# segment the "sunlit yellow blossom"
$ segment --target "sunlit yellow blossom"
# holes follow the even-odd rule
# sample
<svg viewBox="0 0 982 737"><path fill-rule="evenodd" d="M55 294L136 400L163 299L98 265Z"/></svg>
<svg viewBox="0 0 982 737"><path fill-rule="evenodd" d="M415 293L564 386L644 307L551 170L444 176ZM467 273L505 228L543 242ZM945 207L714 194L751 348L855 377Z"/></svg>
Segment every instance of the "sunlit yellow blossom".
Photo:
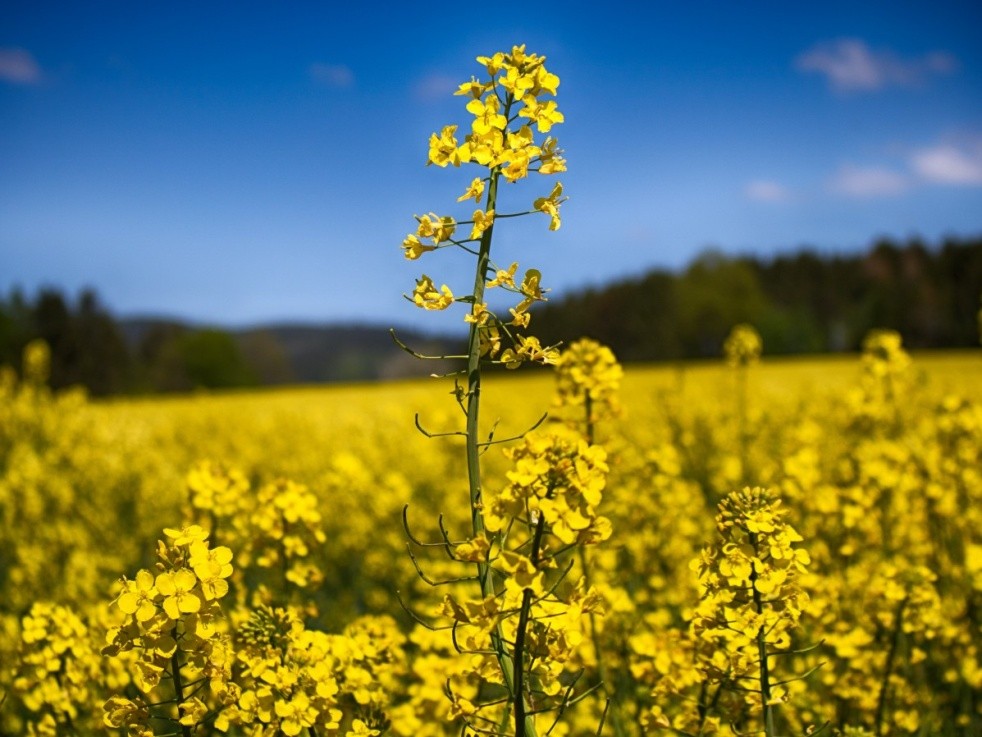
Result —
<svg viewBox="0 0 982 737"><path fill-rule="evenodd" d="M500 158L504 149L504 135L499 129L493 129L482 135L474 134L470 135L460 149L459 155L462 161L472 161L483 166L489 166Z"/></svg>
<svg viewBox="0 0 982 737"><path fill-rule="evenodd" d="M499 329L494 326L489 326L479 332L480 346L480 355L483 356L495 357L500 350L502 337Z"/></svg>
<svg viewBox="0 0 982 737"><path fill-rule="evenodd" d="M479 210L475 210L473 214L473 224L470 236L470 240L476 240L480 238L484 232L492 226L494 221L495 212L493 209L486 212Z"/></svg>
<svg viewBox="0 0 982 737"><path fill-rule="evenodd" d="M471 81L460 84L454 95L468 95L475 99L480 98L483 93L489 88L485 83L478 80L472 76Z"/></svg>
<svg viewBox="0 0 982 737"><path fill-rule="evenodd" d="M424 274L418 281L413 293L413 300L416 305L427 310L444 310L454 301L454 297L448 286L444 285L438 290L430 277Z"/></svg>
<svg viewBox="0 0 982 737"><path fill-rule="evenodd" d="M228 583L224 580L232 574L233 569L231 564L232 554L230 549L223 546L211 549L204 543L197 542L191 544L189 550L191 554L189 562L195 574L201 583L201 589L205 599L210 600L223 597L228 591Z"/></svg>
<svg viewBox="0 0 982 737"><path fill-rule="evenodd" d="M515 182L520 179L527 177L531 160L531 155L526 149L513 149L501 155L507 163L501 170L503 176L510 182Z"/></svg>
<svg viewBox="0 0 982 737"><path fill-rule="evenodd" d="M461 560L476 562L486 560L490 550L490 542L486 534L482 531L481 533L470 540L459 544L454 549L454 555Z"/></svg>
<svg viewBox="0 0 982 737"><path fill-rule="evenodd" d="M526 327L530 324L531 316L527 309L526 302L523 301L517 308L508 308L512 316L512 320L508 324L519 327Z"/></svg>
<svg viewBox="0 0 982 737"><path fill-rule="evenodd" d="M274 705L275 714L280 718L280 730L289 737L294 737L300 733L302 729L312 727L317 717L317 711L313 708L307 695L301 691L288 700L278 699Z"/></svg>
<svg viewBox="0 0 982 737"><path fill-rule="evenodd" d="M149 717L149 713L145 704L135 702L122 696L112 696L104 703L104 724L109 727L116 728L132 727L137 728L147 726Z"/></svg>
<svg viewBox="0 0 982 737"><path fill-rule="evenodd" d="M178 723L187 726L194 726L201 723L204 719L208 712L208 706L197 697L192 697L180 705L181 716Z"/></svg>
<svg viewBox="0 0 982 737"><path fill-rule="evenodd" d="M534 596L541 596L545 594L543 586L544 576L543 572L538 570L528 557L508 551L504 551L501 556L500 565L503 570L510 574L508 581L522 590L530 590Z"/></svg>
<svg viewBox="0 0 982 737"><path fill-rule="evenodd" d="M503 66L505 59L505 54L502 52L497 52L490 57L482 56L475 57L477 62L485 66L489 76L494 78Z"/></svg>
<svg viewBox="0 0 982 737"><path fill-rule="evenodd" d="M516 66L507 66L504 74L499 81L502 87L519 99L523 97L525 93L533 88L536 83L534 76L523 72Z"/></svg>
<svg viewBox="0 0 982 737"><path fill-rule="evenodd" d="M490 317L490 312L488 311L486 302L481 304L474 304L470 313L465 316L465 322L480 325L485 325Z"/></svg>
<svg viewBox="0 0 982 737"><path fill-rule="evenodd" d="M486 283L486 287L489 288L500 286L515 287L514 277L518 267L518 263L514 262L507 270L498 269L494 278Z"/></svg>
<svg viewBox="0 0 982 737"><path fill-rule="evenodd" d="M459 167L461 161L458 152L456 134L457 125L450 125L444 127L439 135L435 133L430 135L428 163L435 164L441 167L446 167L449 163Z"/></svg>
<svg viewBox="0 0 982 737"><path fill-rule="evenodd" d="M381 734L380 730L374 728L370 728L363 720L356 718L352 721L351 727L347 734L347 737L376 737Z"/></svg>
<svg viewBox="0 0 982 737"><path fill-rule="evenodd" d="M545 364L555 364L559 357L559 351L554 347L543 347L536 336L520 336L516 337L516 344L514 349L510 348L503 352L500 360L508 368L518 368L524 361L528 360Z"/></svg>
<svg viewBox="0 0 982 737"><path fill-rule="evenodd" d="M551 100L541 103L532 95L527 95L523 100L524 106L519 113L520 116L529 118L530 122L535 123L539 132L545 133L550 131L553 125L564 122L564 115L558 111L556 102Z"/></svg>
<svg viewBox="0 0 982 737"><path fill-rule="evenodd" d="M154 585L154 576L148 571L142 570L137 573L134 581L125 581L123 590L117 598L116 603L120 610L126 614L135 614L137 621L145 622L152 618L157 612L155 601L157 591Z"/></svg>
<svg viewBox="0 0 982 737"><path fill-rule="evenodd" d="M551 219L549 229L553 231L558 230L561 224L559 211L560 199L563 190L562 184L557 182L554 186L549 196L536 199L533 205L535 209L540 211L549 215Z"/></svg>
<svg viewBox="0 0 982 737"><path fill-rule="evenodd" d="M208 539L208 532L198 525L191 525L178 530L167 528L164 529L164 534L173 540L173 545L178 546L186 546L196 541L202 541Z"/></svg>
<svg viewBox="0 0 982 737"><path fill-rule="evenodd" d="M540 302L545 300L545 292L549 290L542 290L542 272L537 269L527 269L518 290L529 299Z"/></svg>
<svg viewBox="0 0 982 737"><path fill-rule="evenodd" d="M539 156L539 173L545 175L559 173L567 171L566 162L562 155L562 151L558 149L558 143L556 139L549 137L542 144Z"/></svg>
<svg viewBox="0 0 982 737"><path fill-rule="evenodd" d="M404 240L402 244L404 251L405 258L409 260L417 260L423 253L436 250L436 246L422 244L416 234L409 234Z"/></svg>
<svg viewBox="0 0 982 737"><path fill-rule="evenodd" d="M420 238L430 238L437 244L450 239L455 231L456 223L452 217L448 216L438 217L435 213L431 213L418 218L419 223L417 233Z"/></svg>
<svg viewBox="0 0 982 737"><path fill-rule="evenodd" d="M156 588L165 598L162 604L164 611L173 620L179 620L182 613L190 613L197 612L201 606L201 599L193 592L198 582L194 573L186 569L181 569L175 572L165 572L158 575L156 579Z"/></svg>
<svg viewBox="0 0 982 737"><path fill-rule="evenodd" d="M500 103L497 97L489 94L484 101L477 99L471 100L465 108L476 117L472 123L472 131L478 136L486 134L493 130L504 130L508 120L500 112Z"/></svg>
<svg viewBox="0 0 982 737"><path fill-rule="evenodd" d="M475 177L464 194L457 198L458 203L470 199L472 199L478 203L485 190L485 184L483 179Z"/></svg>
<svg viewBox="0 0 982 737"><path fill-rule="evenodd" d="M560 80L558 76L547 71L543 65L536 68L534 76L535 82L533 89L533 93L538 94L544 91L556 96Z"/></svg>

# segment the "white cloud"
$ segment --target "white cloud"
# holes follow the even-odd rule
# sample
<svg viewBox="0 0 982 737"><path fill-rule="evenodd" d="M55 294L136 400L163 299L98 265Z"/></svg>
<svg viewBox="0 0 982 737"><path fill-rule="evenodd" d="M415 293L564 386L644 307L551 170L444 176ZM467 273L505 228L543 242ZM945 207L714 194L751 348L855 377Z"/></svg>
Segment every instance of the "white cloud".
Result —
<svg viewBox="0 0 982 737"><path fill-rule="evenodd" d="M964 185L982 185L982 137L959 146L951 143L945 143L930 147L916 150L910 155L909 164L912 170L925 182L937 184Z"/></svg>
<svg viewBox="0 0 982 737"><path fill-rule="evenodd" d="M348 66L341 64L327 64L318 62L311 65L309 69L310 74L313 79L318 82L333 88L347 88L353 86L355 81L355 77L353 72Z"/></svg>
<svg viewBox="0 0 982 737"><path fill-rule="evenodd" d="M42 72L34 57L26 50L18 48L2 48L0 52L0 80L14 84L30 85L40 83L42 79Z"/></svg>
<svg viewBox="0 0 982 737"><path fill-rule="evenodd" d="M832 89L843 92L878 90L888 86L908 87L923 84L928 76L952 73L958 66L957 60L948 52L936 51L919 57L904 59L889 51L873 51L862 39L846 38L821 43L798 56L795 62L797 68L804 72L815 72L825 75Z"/></svg>
<svg viewBox="0 0 982 737"><path fill-rule="evenodd" d="M413 87L413 93L416 98L423 101L428 101L442 99L450 95L457 89L458 85L457 81L451 76L437 73L428 75L417 80Z"/></svg>
<svg viewBox="0 0 982 737"><path fill-rule="evenodd" d="M787 188L777 182L766 180L755 180L748 183L744 188L744 194L746 198L753 201L769 203L779 203L788 201L790 198L790 193Z"/></svg>
<svg viewBox="0 0 982 737"><path fill-rule="evenodd" d="M849 164L842 166L829 182L829 188L833 193L852 198L866 198L898 195L907 191L911 185L909 178L905 175L892 169L878 166L859 167Z"/></svg>

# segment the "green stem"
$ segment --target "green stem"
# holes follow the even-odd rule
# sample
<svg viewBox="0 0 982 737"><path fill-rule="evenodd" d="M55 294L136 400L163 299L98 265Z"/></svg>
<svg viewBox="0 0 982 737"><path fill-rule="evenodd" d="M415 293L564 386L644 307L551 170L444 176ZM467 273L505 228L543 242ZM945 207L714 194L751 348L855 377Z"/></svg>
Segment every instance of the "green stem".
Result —
<svg viewBox="0 0 982 737"><path fill-rule="evenodd" d="M875 721L876 735L880 737L883 733L883 723L889 691L889 682L893 667L893 662L897 652L902 631L902 623L904 612L908 602L906 596L900 603L895 614L893 629L893 636L887 656L884 675L878 699Z"/></svg>
<svg viewBox="0 0 982 737"><path fill-rule="evenodd" d="M178 719L180 719L180 707L184 701L184 694L183 681L181 673L180 654L180 648L176 648L171 658L171 665L175 694L176 704L178 711ZM181 725L181 732L184 737L191 737L191 727L187 725Z"/></svg>
<svg viewBox="0 0 982 737"><path fill-rule="evenodd" d="M468 342L467 389L466 451L473 535L478 536L485 531L480 465L479 426L481 384L480 325L471 323ZM517 736L536 737L534 719L527 712L524 696L517 688L514 675L516 660L520 665L524 660L523 652L517 647L510 653L499 622L491 634L492 642L506 686L514 705ZM482 304L489 269L491 245L494 227L493 222L482 234L476 265L473 297L475 306ZM483 597L495 596L491 565L486 561L477 562L478 577ZM485 211L495 209L501 167L494 167L490 174ZM506 117L513 100L508 96L505 111Z"/></svg>
<svg viewBox="0 0 982 737"><path fill-rule="evenodd" d="M597 666L598 674L604 692L610 705L610 715L615 737L624 737L625 732L619 709L619 702L614 699L615 693L611 686L597 632L595 613L591 609L589 617L590 634ZM584 400L587 442L592 446L595 441L595 424L593 420L593 403L589 391L586 391ZM586 546L580 546L579 552L585 587L588 592L591 586L589 558Z"/></svg>
<svg viewBox="0 0 982 737"><path fill-rule="evenodd" d="M739 441L741 468L741 483L746 484L748 480L748 441L747 414L748 394L747 367L739 364L736 368L737 374L737 386L738 422Z"/></svg>
<svg viewBox="0 0 982 737"><path fill-rule="evenodd" d="M514 701L515 707L515 737L526 737L526 707L524 695L524 659L525 639L529 621L533 596L531 588L524 591L515 640L514 682L517 695ZM540 516L535 529L530 559L533 565L537 570L539 563L539 557L545 524L544 516Z"/></svg>
<svg viewBox="0 0 982 737"><path fill-rule="evenodd" d="M770 704L771 696L765 626L761 626L758 630L756 639L758 647L760 676L760 690L762 710L762 718L766 737L775 737L774 710ZM750 579L755 609L758 615L763 615L763 601L755 584L758 577L756 570L752 568ZM750 533L750 541L755 552L755 556L759 558L758 542L756 534Z"/></svg>

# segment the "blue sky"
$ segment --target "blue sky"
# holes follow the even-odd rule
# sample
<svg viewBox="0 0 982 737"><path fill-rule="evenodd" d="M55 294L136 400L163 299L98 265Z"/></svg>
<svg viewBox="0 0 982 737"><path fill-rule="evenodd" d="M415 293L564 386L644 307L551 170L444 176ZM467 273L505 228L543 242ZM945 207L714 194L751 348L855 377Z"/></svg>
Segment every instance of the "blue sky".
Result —
<svg viewBox="0 0 982 737"><path fill-rule="evenodd" d="M87 2L7 1L0 6L0 290L56 285L71 293L91 285L116 314L165 314L235 325L272 320L350 320L447 328L462 317L420 313L402 299L421 271L466 292L468 263L442 252L407 263L399 246L417 214L433 211L465 218L470 212L454 201L477 171L425 167L428 135L447 124L469 122L455 85L482 71L473 58L525 42L562 79L557 100L567 122L553 130L568 160L562 230L550 234L543 218L501 223L495 233L498 258L540 268L554 295L658 267L681 267L705 247L767 255L805 245L833 251L856 251L879 237L982 235L982 7L977 2L669 3L578 2L482 6L423 3ZM516 207L548 192L552 180L539 176L506 191Z"/></svg>

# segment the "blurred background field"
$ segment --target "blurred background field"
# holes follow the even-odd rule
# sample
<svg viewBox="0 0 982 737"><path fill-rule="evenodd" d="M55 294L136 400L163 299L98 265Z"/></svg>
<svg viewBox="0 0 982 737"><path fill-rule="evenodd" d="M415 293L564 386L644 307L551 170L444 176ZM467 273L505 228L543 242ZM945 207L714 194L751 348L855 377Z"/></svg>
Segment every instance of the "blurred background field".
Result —
<svg viewBox="0 0 982 737"><path fill-rule="evenodd" d="M799 676L824 662L816 674L791 684L781 723L802 731L808 724L881 725L884 734L971 734L982 721L978 608L982 587L982 518L980 350L916 353L910 366L903 355L772 359L740 369L715 361L627 367L620 392L620 411L597 424L597 439L607 448L610 474L600 510L611 519L615 534L592 555L593 579L608 604L599 646L618 675L611 683L623 708L640 720L689 720L691 674L684 677L687 623L699 592L690 563L712 539L716 503L742 484L765 485L784 498L788 521L801 533L812 563L802 585L812 600L801 623L800 642L822 645L784 667ZM462 419L447 378L211 392L174 396L88 400L80 390L52 394L43 384L43 355L37 354L20 382L7 370L0 385L0 656L15 669L0 672L8 697L0 718L15 733L52 708L17 671L29 651L20 622L42 602L52 602L81 618L97 652L119 577L149 564L160 531L199 520L234 549L240 595L258 585L275 601L306 602L312 628L338 633L364 616L392 617L393 632L418 630L398 599L421 612L436 611L435 591L420 581L406 553L403 506L415 534L431 538L439 514L453 537L467 535L466 478L457 437L425 438L413 418L430 433L459 431ZM481 426L500 440L522 433L548 411L542 430L570 415L551 405L555 382L551 370L518 375L500 371L487 377ZM389 682L376 706L389 716L393 735L450 734L444 703L414 701L419 675L408 672ZM77 723L97 731L109 673L94 655L84 687L70 692ZM483 457L489 494L503 483L510 463L495 445ZM594 733L596 703L572 719L574 734ZM274 568L257 567L257 549L278 551ZM407 644L406 663L425 654ZM877 708L886 682L889 711ZM270 529L266 515L286 514ZM682 658L666 672L663 658ZM594 668L587 654L577 667ZM741 408L741 381L748 390Z"/></svg>

